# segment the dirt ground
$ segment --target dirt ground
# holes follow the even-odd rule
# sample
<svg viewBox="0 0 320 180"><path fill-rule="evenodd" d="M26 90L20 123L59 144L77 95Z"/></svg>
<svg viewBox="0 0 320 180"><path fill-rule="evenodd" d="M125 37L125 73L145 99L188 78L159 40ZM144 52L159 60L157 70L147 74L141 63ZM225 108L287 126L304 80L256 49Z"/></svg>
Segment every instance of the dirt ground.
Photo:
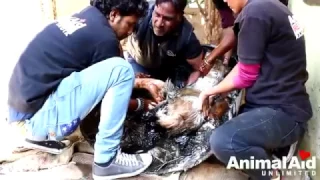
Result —
<svg viewBox="0 0 320 180"><path fill-rule="evenodd" d="M18 153L12 153L5 156L0 156L0 175L0 179L11 179L16 178L25 179L42 180L46 177L46 180L52 179L59 180L91 180L91 165L93 161L93 150L90 145L79 136L79 130L74 135L70 137L71 141L77 142L66 151L59 155L53 155L40 152L35 150L25 151ZM126 180L247 180L249 177L240 171L232 169L227 169L214 158L209 158L207 161L185 172L170 174L166 176L159 176L142 174L139 176L123 179ZM284 180L307 180L302 176L289 177L285 177ZM6 161L12 162L4 165L1 162Z"/></svg>

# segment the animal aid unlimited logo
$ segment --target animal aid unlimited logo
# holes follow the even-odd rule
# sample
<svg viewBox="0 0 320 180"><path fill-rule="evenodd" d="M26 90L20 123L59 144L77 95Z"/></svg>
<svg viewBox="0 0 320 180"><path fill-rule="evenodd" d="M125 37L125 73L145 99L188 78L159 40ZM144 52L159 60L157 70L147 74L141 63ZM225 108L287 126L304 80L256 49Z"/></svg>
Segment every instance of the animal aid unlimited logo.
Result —
<svg viewBox="0 0 320 180"><path fill-rule="evenodd" d="M299 176L303 175L308 176L308 175L315 176L316 174L316 157L314 156L311 157L311 153L307 151L301 150L300 149L299 154L301 161L300 161L298 156L294 156L289 160L285 155L280 159L267 160L255 159L252 155L249 160L237 160L235 156L230 157L229 161L227 165L227 169L233 168L243 170L262 170L262 176L268 176L277 175L278 172L283 176Z"/></svg>
<svg viewBox="0 0 320 180"><path fill-rule="evenodd" d="M65 36L68 36L72 34L78 30L82 28L87 26L84 19L82 19L75 17L65 17L67 18L63 18L57 21L56 24L60 30L64 33Z"/></svg>
<svg viewBox="0 0 320 180"><path fill-rule="evenodd" d="M292 15L291 17L289 14L288 18L293 31L296 38L297 39L298 39L304 35L304 30L303 28L299 23L295 17L295 16Z"/></svg>

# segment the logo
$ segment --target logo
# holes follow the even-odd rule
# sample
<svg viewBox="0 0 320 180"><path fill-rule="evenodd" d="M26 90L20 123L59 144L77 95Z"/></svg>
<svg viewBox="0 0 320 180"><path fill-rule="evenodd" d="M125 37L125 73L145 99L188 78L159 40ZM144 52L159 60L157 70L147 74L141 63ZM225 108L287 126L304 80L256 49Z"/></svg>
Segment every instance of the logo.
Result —
<svg viewBox="0 0 320 180"><path fill-rule="evenodd" d="M84 19L82 19L75 17L67 17L69 18L65 18L58 20L56 25L57 25L59 29L63 32L65 36L68 36L72 34L78 30L84 27L86 27L86 24Z"/></svg>
<svg viewBox="0 0 320 180"><path fill-rule="evenodd" d="M301 159L304 160L305 160L311 156L311 153L303 150L300 150L299 153Z"/></svg>
<svg viewBox="0 0 320 180"><path fill-rule="evenodd" d="M298 39L304 35L304 31L302 27L298 22L296 18L294 16L290 16L289 14L288 18L293 31L296 37L296 39Z"/></svg>
<svg viewBox="0 0 320 180"><path fill-rule="evenodd" d="M168 50L167 53L168 56L175 57L177 55L175 54L170 50Z"/></svg>
<svg viewBox="0 0 320 180"><path fill-rule="evenodd" d="M316 157L314 156L311 157L311 153L304 150L299 150L300 161L298 156L293 156L290 160L285 156L280 159L266 160L256 159L252 155L249 160L237 160L235 156L230 157L229 161L227 165L227 169L236 168L234 169L249 170L262 170L262 176L271 175L274 173L281 173L281 175L286 176L309 175L316 176Z"/></svg>

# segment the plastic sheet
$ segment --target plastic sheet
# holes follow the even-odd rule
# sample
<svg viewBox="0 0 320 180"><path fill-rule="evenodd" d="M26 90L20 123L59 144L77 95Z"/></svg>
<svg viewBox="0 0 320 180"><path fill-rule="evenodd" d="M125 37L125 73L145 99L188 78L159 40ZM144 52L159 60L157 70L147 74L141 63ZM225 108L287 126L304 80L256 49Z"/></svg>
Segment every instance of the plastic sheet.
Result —
<svg viewBox="0 0 320 180"><path fill-rule="evenodd" d="M148 151L153 155L153 162L149 168L143 173L155 174L160 175L172 172L184 171L193 167L199 164L205 160L210 156L209 138L212 131L224 122L235 116L238 111L241 97L241 91L235 91L228 94L227 98L229 103L229 109L220 119L202 120L198 128L196 128L192 131L186 131L173 135L171 134L157 123L158 119L157 112L167 107L170 102L166 102L149 112L141 114L128 115L125 122L123 138L121 142L122 151L129 153L145 152ZM95 137L99 121L99 106L97 106L87 117L80 126L82 133L87 140L93 145L95 141ZM197 98L188 97L188 95L183 98L193 101ZM182 98L175 96L166 98L168 99ZM210 47L205 47L209 52L214 48ZM177 69L177 74L179 74L179 69ZM196 83L192 88L196 88ZM215 70L220 72L219 68ZM204 83L207 81L203 78ZM197 89L202 86L198 85ZM215 85L209 83L210 86ZM217 75L217 72L212 73Z"/></svg>

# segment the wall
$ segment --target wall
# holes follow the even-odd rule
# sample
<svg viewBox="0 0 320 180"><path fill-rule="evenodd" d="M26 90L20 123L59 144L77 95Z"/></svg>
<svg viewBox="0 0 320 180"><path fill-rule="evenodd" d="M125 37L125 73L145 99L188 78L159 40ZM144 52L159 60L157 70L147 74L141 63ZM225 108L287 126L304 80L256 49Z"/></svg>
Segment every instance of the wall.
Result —
<svg viewBox="0 0 320 180"><path fill-rule="evenodd" d="M2 116L2 113L7 101L7 84L13 67L21 52L27 44L29 40L31 40L39 29L42 27L42 17L41 13L40 2L35 0L31 1L22 0L18 0L14 2L20 5L11 4L13 3L10 1L1 1L0 8L0 23L1 21L0 45L2 48L0 52L1 62L1 82L2 86L0 96L0 113Z"/></svg>
<svg viewBox="0 0 320 180"><path fill-rule="evenodd" d="M11 75L12 70L15 64L21 53L30 40L36 35L37 31L43 27L43 17L41 11L41 5L40 1L36 0L29 1L23 0L17 0L13 2L11 1L0 1L0 20L1 24L0 43L1 49L0 53L1 63L0 67L1 69L0 84L1 82L0 97L0 139L2 143L7 145L0 147L1 156L15 141L15 136L8 136L9 130L5 125L5 121L7 106L7 100L8 82Z"/></svg>
<svg viewBox="0 0 320 180"><path fill-rule="evenodd" d="M89 0L56 0L56 14L58 18L60 17L67 16L74 13L79 11L89 4ZM204 29L203 30L204 24L203 25L204 21L203 22L202 17L198 9L199 8L186 8L185 13L186 11L186 18L191 22L194 27L196 35L201 42L204 42L205 38Z"/></svg>
<svg viewBox="0 0 320 180"><path fill-rule="evenodd" d="M310 150L312 155L317 156L317 177L312 179L320 179L320 121L320 79L319 81L320 73L319 69L320 67L320 51L319 47L320 39L320 23L319 19L316 18L320 16L320 0L291 0L290 5L291 10L296 16L300 22L305 28L305 33L307 52L307 69L309 73L309 79L307 83L306 83L312 104L314 115L309 124L308 131L305 136L303 143L300 149Z"/></svg>
<svg viewBox="0 0 320 180"><path fill-rule="evenodd" d="M70 15L77 12L81 10L88 5L89 5L89 0L56 0L56 8L57 12L56 12L58 17L61 17Z"/></svg>

